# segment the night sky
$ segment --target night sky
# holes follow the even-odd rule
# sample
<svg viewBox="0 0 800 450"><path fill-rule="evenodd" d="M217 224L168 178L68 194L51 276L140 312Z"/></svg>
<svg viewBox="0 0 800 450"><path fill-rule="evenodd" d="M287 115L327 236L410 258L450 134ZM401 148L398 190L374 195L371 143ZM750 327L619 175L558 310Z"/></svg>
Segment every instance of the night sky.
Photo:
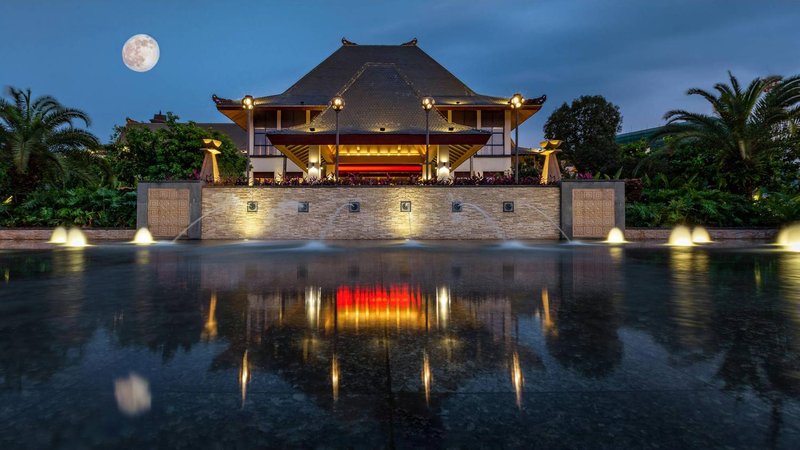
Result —
<svg viewBox="0 0 800 450"><path fill-rule="evenodd" d="M436 0L386 2L382 1L143 1L85 0L61 1L1 0L0 13L0 84L32 89L35 95L52 94L66 105L86 110L94 120L91 130L106 142L114 125L123 124L126 117L144 121L158 111L172 111L188 121L227 121L214 107L211 94L237 99L248 92L256 96L280 93L340 46L342 36L360 44L399 44L417 36L419 46L479 93L506 97L518 91L529 97L547 94L546 108L521 128L521 145L535 146L542 135L542 126L552 109L583 94L601 94L621 107L624 132L661 125L663 113L672 108L705 109L702 102L684 96L689 87L711 88L716 82L725 80L727 69L746 82L756 76L800 74L800 1L671 0L665 1L526 0L522 1ZM136 73L123 66L120 48L132 34L148 33L159 41L162 59L150 73Z"/></svg>

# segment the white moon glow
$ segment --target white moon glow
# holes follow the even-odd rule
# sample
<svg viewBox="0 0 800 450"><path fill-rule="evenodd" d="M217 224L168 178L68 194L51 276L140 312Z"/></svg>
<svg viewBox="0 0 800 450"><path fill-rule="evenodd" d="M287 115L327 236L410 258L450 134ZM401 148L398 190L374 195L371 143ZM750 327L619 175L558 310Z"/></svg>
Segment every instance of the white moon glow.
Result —
<svg viewBox="0 0 800 450"><path fill-rule="evenodd" d="M122 51L122 58L125 65L130 69L139 72L145 72L151 70L158 62L160 55L160 50L157 41L147 34L138 34L129 38L124 45Z"/></svg>

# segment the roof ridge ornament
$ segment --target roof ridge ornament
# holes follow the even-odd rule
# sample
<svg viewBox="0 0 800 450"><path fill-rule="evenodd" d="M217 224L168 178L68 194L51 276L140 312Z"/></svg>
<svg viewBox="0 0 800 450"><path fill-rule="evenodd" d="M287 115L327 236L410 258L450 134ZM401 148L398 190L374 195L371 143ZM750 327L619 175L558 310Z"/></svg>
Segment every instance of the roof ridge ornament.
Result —
<svg viewBox="0 0 800 450"><path fill-rule="evenodd" d="M411 40L401 44L401 46L417 46L418 40L416 37Z"/></svg>
<svg viewBox="0 0 800 450"><path fill-rule="evenodd" d="M344 37L342 37L341 41L344 47L345 46L357 46L358 44L354 42L350 41Z"/></svg>

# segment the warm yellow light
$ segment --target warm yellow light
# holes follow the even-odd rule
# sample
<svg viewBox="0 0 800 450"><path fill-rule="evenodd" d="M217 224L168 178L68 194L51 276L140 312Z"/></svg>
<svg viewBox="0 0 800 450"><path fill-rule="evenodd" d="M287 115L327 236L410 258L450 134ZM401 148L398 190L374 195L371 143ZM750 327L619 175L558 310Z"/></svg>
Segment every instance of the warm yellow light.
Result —
<svg viewBox="0 0 800 450"><path fill-rule="evenodd" d="M54 244L65 244L67 241L67 231L65 227L60 226L55 228L51 236L50 240L47 242Z"/></svg>
<svg viewBox="0 0 800 450"><path fill-rule="evenodd" d="M515 392L517 405L521 409L522 394L524 387L524 375L520 364L518 352L514 352L512 356L511 369L511 377Z"/></svg>
<svg viewBox="0 0 800 450"><path fill-rule="evenodd" d="M337 356L334 354L332 358L331 365L331 374L332 392L334 403L338 400L339 393L340 377L340 370Z"/></svg>
<svg viewBox="0 0 800 450"><path fill-rule="evenodd" d="M787 250L794 252L800 252L800 222L786 227L778 234L777 244Z"/></svg>
<svg viewBox="0 0 800 450"><path fill-rule="evenodd" d="M616 227L613 227L609 232L605 243L614 244L622 244L627 242L624 235L623 231Z"/></svg>
<svg viewBox="0 0 800 450"><path fill-rule="evenodd" d="M676 226L672 231L669 237L668 245L672 246L681 247L690 247L694 245L692 242L692 236L691 232L688 227L684 226Z"/></svg>
<svg viewBox="0 0 800 450"><path fill-rule="evenodd" d="M251 379L251 374L249 366L248 355L248 351L246 350L243 357L242 363L242 367L240 371L239 378L239 382L241 389L242 404L243 406L246 398L246 394L247 386Z"/></svg>
<svg viewBox="0 0 800 450"><path fill-rule="evenodd" d="M136 233L132 242L138 245L149 245L154 243L154 239L153 239L152 235L146 227L141 227Z"/></svg>
<svg viewBox="0 0 800 450"><path fill-rule="evenodd" d="M242 102L242 108L248 110L252 110L254 106L254 99L251 95L247 95L243 97Z"/></svg>
<svg viewBox="0 0 800 450"><path fill-rule="evenodd" d="M424 97L421 102L421 105L423 109L427 111L433 108L435 101L432 97Z"/></svg>
<svg viewBox="0 0 800 450"><path fill-rule="evenodd" d="M423 365L422 367L421 378L425 394L426 403L429 403L430 397L430 392L432 381L432 374L430 366L428 354L424 350L423 357Z"/></svg>
<svg viewBox="0 0 800 450"><path fill-rule="evenodd" d="M86 247L88 244L85 234L81 230L77 228L73 228L68 231L67 235L66 244L67 247Z"/></svg>
<svg viewBox="0 0 800 450"><path fill-rule="evenodd" d="M515 93L511 98L509 101L510 106L515 109L521 107L524 101L524 99L522 95L518 93Z"/></svg>
<svg viewBox="0 0 800 450"><path fill-rule="evenodd" d="M345 106L345 102L343 98L339 96L337 96L332 99L331 98L330 104L331 108L335 111L339 111L343 110Z"/></svg>
<svg viewBox="0 0 800 450"><path fill-rule="evenodd" d="M694 244L707 244L712 242L710 235L706 229L701 226L696 226L692 232L691 239Z"/></svg>
<svg viewBox="0 0 800 450"><path fill-rule="evenodd" d="M217 327L217 323L215 313L217 301L217 296L216 291L212 292L209 307L209 311L207 320L204 326L204 329L202 333L202 337L206 339L213 340L217 335L218 331Z"/></svg>

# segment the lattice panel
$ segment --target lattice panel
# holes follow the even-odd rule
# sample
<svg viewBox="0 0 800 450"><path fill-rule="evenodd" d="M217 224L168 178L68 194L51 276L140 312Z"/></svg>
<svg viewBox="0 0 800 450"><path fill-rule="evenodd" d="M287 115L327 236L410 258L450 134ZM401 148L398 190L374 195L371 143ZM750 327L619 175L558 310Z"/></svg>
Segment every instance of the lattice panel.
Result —
<svg viewBox="0 0 800 450"><path fill-rule="evenodd" d="M148 190L148 227L153 236L160 237L175 237L188 227L190 218L189 207L189 189L184 189L153 188Z"/></svg>
<svg viewBox="0 0 800 450"><path fill-rule="evenodd" d="M614 190L610 189L572 189L573 237L580 237L599 238L606 237L608 233L615 225Z"/></svg>

